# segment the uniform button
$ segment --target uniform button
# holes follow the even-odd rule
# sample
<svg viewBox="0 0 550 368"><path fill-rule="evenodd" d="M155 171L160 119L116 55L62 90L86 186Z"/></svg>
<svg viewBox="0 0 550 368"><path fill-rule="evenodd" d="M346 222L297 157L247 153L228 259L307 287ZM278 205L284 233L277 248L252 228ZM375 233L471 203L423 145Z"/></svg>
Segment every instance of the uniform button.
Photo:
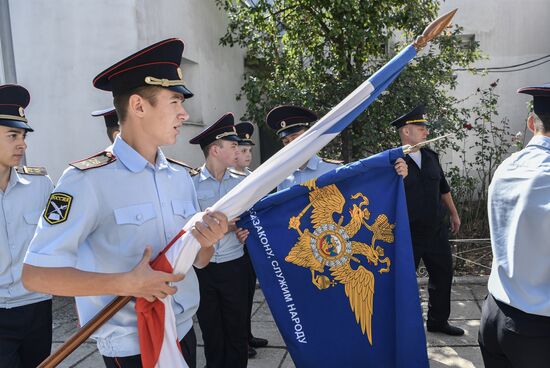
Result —
<svg viewBox="0 0 550 368"><path fill-rule="evenodd" d="M136 219L139 221L141 221L143 217L143 215L142 214L138 214L137 216L136 214Z"/></svg>

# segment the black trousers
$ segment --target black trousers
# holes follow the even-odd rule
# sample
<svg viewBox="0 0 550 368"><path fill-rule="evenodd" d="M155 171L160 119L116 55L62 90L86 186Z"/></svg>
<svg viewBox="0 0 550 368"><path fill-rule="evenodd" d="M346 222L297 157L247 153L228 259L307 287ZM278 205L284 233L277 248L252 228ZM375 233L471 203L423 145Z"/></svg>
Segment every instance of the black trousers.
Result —
<svg viewBox="0 0 550 368"><path fill-rule="evenodd" d="M550 367L550 317L529 314L496 300L490 293L483 304L478 340L484 362L486 368L545 368Z"/></svg>
<svg viewBox="0 0 550 368"><path fill-rule="evenodd" d="M190 330L179 343L181 348L184 359L190 368L196 368L196 350L197 342L195 333L192 326ZM134 356L118 357L109 357L103 356L104 363L107 368L142 368L141 355L132 355Z"/></svg>
<svg viewBox="0 0 550 368"><path fill-rule="evenodd" d="M444 246L439 246L435 252L432 248L422 248L413 246L413 250L415 265L415 269L417 269L420 261L422 259L429 275L428 288L429 300L428 309L427 324L435 326L445 323L448 319L450 315L450 301L453 272L452 256L450 246L448 244Z"/></svg>
<svg viewBox="0 0 550 368"><path fill-rule="evenodd" d="M248 321L247 319L248 325L248 342L254 337L252 333L251 323L251 319L253 304L254 296L256 288L256 281L257 277L247 250L245 245L245 257L247 258L248 266Z"/></svg>
<svg viewBox="0 0 550 368"><path fill-rule="evenodd" d="M0 367L19 368L34 368L50 355L52 338L52 300L44 301L23 306L8 309L0 308Z"/></svg>
<svg viewBox="0 0 550 368"><path fill-rule="evenodd" d="M222 263L211 263L204 268L196 270L199 281L201 300L197 315L203 338L207 368L243 368L247 366L248 356L248 314L249 286L248 282L249 270L247 265L248 259L244 256L235 260Z"/></svg>

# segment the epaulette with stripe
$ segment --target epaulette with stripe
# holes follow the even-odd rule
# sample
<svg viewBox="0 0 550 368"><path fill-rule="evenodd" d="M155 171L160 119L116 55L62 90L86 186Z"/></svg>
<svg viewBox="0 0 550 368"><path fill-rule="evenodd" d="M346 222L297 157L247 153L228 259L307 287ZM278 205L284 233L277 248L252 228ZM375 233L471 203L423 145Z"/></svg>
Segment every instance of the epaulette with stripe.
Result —
<svg viewBox="0 0 550 368"><path fill-rule="evenodd" d="M198 167L200 168L194 169L194 172L189 172L190 176L194 177L194 176L198 175L201 171L202 167Z"/></svg>
<svg viewBox="0 0 550 368"><path fill-rule="evenodd" d="M338 164L339 165L343 164L343 161L339 160L335 160L326 158L321 158L323 162L334 164Z"/></svg>
<svg viewBox="0 0 550 368"><path fill-rule="evenodd" d="M16 167L15 168L16 172L20 174L35 175L45 176L47 173L46 169L43 167L38 167L22 166L18 166Z"/></svg>
<svg viewBox="0 0 550 368"><path fill-rule="evenodd" d="M77 161L70 163L70 165L82 171L100 167L107 165L117 160L116 156L112 152L104 151L83 160Z"/></svg>
<svg viewBox="0 0 550 368"><path fill-rule="evenodd" d="M229 168L229 171L234 174L240 176L247 176L247 174L232 168Z"/></svg>
<svg viewBox="0 0 550 368"><path fill-rule="evenodd" d="M174 164L184 167L188 170L190 175L193 176L194 176L199 173L198 172L197 169L196 169L184 162L180 161L170 158L166 158L167 161Z"/></svg>

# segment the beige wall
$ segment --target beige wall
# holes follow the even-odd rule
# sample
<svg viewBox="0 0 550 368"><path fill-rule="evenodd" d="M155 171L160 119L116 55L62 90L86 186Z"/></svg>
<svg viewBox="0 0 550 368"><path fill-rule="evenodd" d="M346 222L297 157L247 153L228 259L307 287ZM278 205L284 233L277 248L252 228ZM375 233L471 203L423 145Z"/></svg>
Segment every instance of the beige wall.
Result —
<svg viewBox="0 0 550 368"><path fill-rule="evenodd" d="M26 112L35 131L28 138L27 164L47 167L54 181L58 179L68 162L84 158L103 149L107 143L103 119L90 117L90 111L112 106L111 94L94 89L91 83L94 76L117 61L141 48L165 38L180 37L185 43L183 66L184 78L195 96L184 105L191 113L191 123L184 128L176 145L165 149L167 155L194 165L201 165L203 157L198 147L189 145L187 141L227 111L233 111L238 119L244 112L244 102L234 100L242 83L244 50L219 46L219 39L225 32L226 16L209 0L29 0L9 1L18 83L28 88L31 94L31 103Z"/></svg>
<svg viewBox="0 0 550 368"><path fill-rule="evenodd" d="M535 59L550 54L550 21L550 2L546 0L447 0L441 3L441 13L445 12L454 8L459 8L454 21L462 26L465 34L475 34L475 39L480 42L481 50L488 56L488 60L483 60L477 63L476 67L496 67L514 65ZM451 92L460 99L467 96L478 88L485 88L496 79L500 79L496 92L500 96L498 109L500 118L507 117L510 121L512 132L524 131L526 117L528 112L526 103L532 99L528 96L516 93L517 89L525 86L538 85L550 82L550 62L527 70L508 73L490 73L484 76L473 76L466 72L456 72L459 84L457 90Z"/></svg>

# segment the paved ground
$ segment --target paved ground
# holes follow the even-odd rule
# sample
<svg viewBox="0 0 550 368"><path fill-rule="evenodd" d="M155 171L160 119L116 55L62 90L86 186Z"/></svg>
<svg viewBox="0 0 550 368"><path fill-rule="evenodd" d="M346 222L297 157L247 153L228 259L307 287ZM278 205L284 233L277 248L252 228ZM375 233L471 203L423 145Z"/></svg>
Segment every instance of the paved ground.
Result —
<svg viewBox="0 0 550 368"><path fill-rule="evenodd" d="M450 319L454 324L466 330L465 335L460 337L451 337L440 334L427 333L428 351L431 368L455 367L460 368L483 367L481 356L477 343L477 333L479 326L480 310L481 304L486 294L486 279L470 279L463 282L459 282L453 286L452 295L452 311ZM268 338L270 342L269 346L258 350L258 355L249 361L249 368L293 368L294 364L286 350L285 345L278 331L262 293L259 289L255 298L253 313L253 331L256 336ZM71 298L55 298L54 299L54 350L73 333L77 322L73 303ZM59 366L64 368L75 367L81 368L102 367L102 361L95 347L95 343L89 341L78 349ZM203 346L199 326L195 324L199 342L198 353L199 357L198 368L204 367ZM425 283L420 282L423 309L425 316L427 304L427 296Z"/></svg>

